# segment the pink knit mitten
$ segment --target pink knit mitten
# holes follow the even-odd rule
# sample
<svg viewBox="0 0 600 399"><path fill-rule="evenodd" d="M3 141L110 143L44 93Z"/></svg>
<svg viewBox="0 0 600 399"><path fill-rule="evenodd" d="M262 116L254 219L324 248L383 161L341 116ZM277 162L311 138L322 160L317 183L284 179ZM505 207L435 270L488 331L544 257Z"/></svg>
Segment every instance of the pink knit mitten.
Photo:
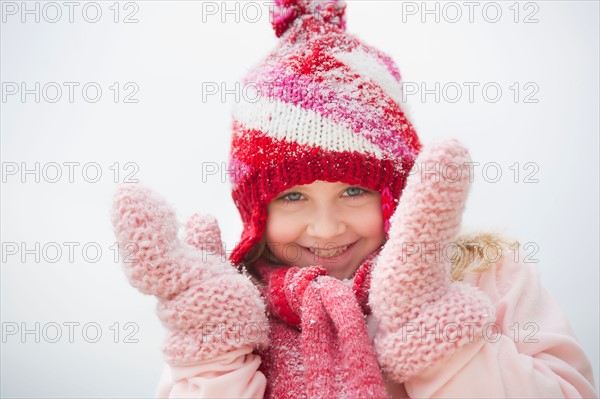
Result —
<svg viewBox="0 0 600 399"><path fill-rule="evenodd" d="M404 382L430 366L449 356L463 345L481 339L483 326L494 319L494 310L488 297L476 288L450 280L450 258L455 248L454 241L459 229L470 183L470 157L467 150L456 140L447 140L425 148L416 161L395 213L392 217L389 238L381 252L373 269L370 296L370 304L377 327L374 343L378 360L385 372L398 382Z"/></svg>
<svg viewBox="0 0 600 399"><path fill-rule="evenodd" d="M249 279L238 272L225 256L218 224L212 216L194 215L186 225L186 243L180 241L177 236L179 227L174 212L161 197L149 190L138 185L124 184L118 188L114 198L112 221L123 258L124 270L131 284L144 293L158 297L157 314L169 333L163 348L166 360L171 366L189 366L242 347L263 347L267 345L268 329L264 304L257 289Z"/></svg>

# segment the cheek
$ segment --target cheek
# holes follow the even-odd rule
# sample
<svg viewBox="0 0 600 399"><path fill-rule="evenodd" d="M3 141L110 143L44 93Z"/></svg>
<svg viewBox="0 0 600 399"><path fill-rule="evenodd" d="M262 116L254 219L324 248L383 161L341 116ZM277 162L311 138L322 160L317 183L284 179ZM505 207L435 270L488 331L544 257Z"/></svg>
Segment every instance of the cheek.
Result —
<svg viewBox="0 0 600 399"><path fill-rule="evenodd" d="M297 238L301 229L300 222L302 218L292 215L284 215L274 212L268 215L266 223L265 235L267 242L275 242L280 244L284 244L292 242Z"/></svg>
<svg viewBox="0 0 600 399"><path fill-rule="evenodd" d="M269 214L266 222L265 235L266 244L278 261L291 266L295 264L290 260L290 256L297 256L289 254L293 253L296 254L296 252L289 252L287 245L291 243L296 243L302 232L302 226L299 222L298 217L287 214L282 215L275 213Z"/></svg>
<svg viewBox="0 0 600 399"><path fill-rule="evenodd" d="M368 207L354 214L355 225L357 229L364 238L383 239L385 236L383 218L381 208L378 203L375 203Z"/></svg>

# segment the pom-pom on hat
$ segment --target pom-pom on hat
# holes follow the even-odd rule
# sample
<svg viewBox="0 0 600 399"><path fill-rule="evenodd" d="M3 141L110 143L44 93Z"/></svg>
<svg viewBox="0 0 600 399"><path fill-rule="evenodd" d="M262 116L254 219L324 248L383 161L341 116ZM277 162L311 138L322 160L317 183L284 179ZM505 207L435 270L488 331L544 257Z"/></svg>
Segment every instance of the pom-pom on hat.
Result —
<svg viewBox="0 0 600 399"><path fill-rule="evenodd" d="M229 163L233 199L243 221L243 232L240 240L230 255L233 265L239 265L264 234L268 203L281 192L296 185L309 184L317 180L358 185L381 193L383 215L386 231L416 157L422 146L403 109L400 71L390 57L345 32L345 2L340 0L276 0L271 12L273 28L280 41L274 50L249 72L243 80L244 87L253 91L233 108L233 132Z"/></svg>

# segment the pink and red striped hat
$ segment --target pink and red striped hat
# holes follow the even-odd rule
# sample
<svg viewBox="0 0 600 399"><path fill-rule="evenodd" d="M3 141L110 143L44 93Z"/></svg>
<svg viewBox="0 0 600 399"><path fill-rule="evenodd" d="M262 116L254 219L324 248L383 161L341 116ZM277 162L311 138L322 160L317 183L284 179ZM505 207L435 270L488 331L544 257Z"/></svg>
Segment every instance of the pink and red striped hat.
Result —
<svg viewBox="0 0 600 399"><path fill-rule="evenodd" d="M280 41L276 48L243 79L243 86L255 91L236 105L233 114L233 133L229 163L232 185L232 197L241 215L244 227L240 241L229 256L233 264L238 265L264 234L268 203L281 192L293 186L307 184L319 180L359 185L381 193L386 232L409 173L421 148L419 138L403 110L401 76L398 68L390 57L345 32L345 2L341 0L275 0L276 6L271 10L272 24Z"/></svg>

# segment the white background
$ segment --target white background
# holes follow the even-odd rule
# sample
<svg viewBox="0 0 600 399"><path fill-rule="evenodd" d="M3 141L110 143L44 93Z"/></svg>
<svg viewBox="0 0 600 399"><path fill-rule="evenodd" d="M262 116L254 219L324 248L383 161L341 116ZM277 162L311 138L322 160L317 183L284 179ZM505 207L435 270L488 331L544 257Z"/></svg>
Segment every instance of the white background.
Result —
<svg viewBox="0 0 600 399"><path fill-rule="evenodd" d="M203 85L215 83L235 92L235 83L277 43L263 2L226 3L240 12L221 16L222 2L212 3L218 14L204 13L201 1L142 1L118 4L119 22L115 23L113 2L97 2L103 14L97 23L86 22L81 13L87 2L79 2L70 23L67 6L58 1L63 17L53 24L57 10L39 2L40 22L31 14L21 21L22 2L16 2L17 15L11 15L4 1L1 31L1 77L3 88L1 108L2 214L1 318L2 322L1 395L7 397L151 397L163 365L160 347L165 333L154 313L155 299L141 295L128 283L115 256L109 214L115 184L130 175L163 194L176 209L182 220L198 210L217 216L229 251L238 239L243 226L231 199L228 179L210 175L202 182L202 167L227 162L233 94L203 98ZM563 309L593 365L598 382L599 335L598 214L599 58L598 1L497 2L483 10L486 2L477 3L470 23L466 5L427 2L429 10L437 6L441 19L436 23L434 14L422 15L423 3L352 1L347 8L348 31L392 56L400 67L404 80L433 89L437 81L448 89L437 103L432 93L421 100L420 93L408 97L412 119L424 145L438 138L455 137L467 145L475 162L499 165L503 176L493 184L494 169L478 168L463 223L465 227L499 230L524 243L535 243L519 254L537 260L543 283ZM63 87L62 97L55 103L48 102L57 95L49 85L37 104L33 95L7 94L11 82L31 88L56 82ZM39 258L5 250L13 243L47 249ZM81 88L94 81L103 89L98 103L85 101ZM137 85L136 103L125 103L122 96L134 90L123 88L128 81ZM494 103L495 91L481 92L487 82L502 88L502 96ZM33 173L21 175L22 167L32 169L39 163L40 182ZM78 82L71 104L65 82ZM472 103L465 82L477 82ZM463 88L462 96L454 103L455 94L451 81ZM96 343L86 342L96 336L92 326L99 326L103 332ZM118 81L120 100L115 103L111 86ZM103 173L97 183L86 182L95 177L95 162ZM52 184L57 170L50 161L61 165L62 178ZM78 242L71 260L65 242ZM72 183L65 162L76 162ZM132 13L138 23L123 23L124 17ZM53 246L55 242L64 249L58 260ZM70 343L68 322L77 323ZM492 24L497 7L503 12L498 22ZM86 18L94 18L94 7L88 5ZM518 161L519 176L509 168ZM52 344L59 325L63 334ZM23 327L35 331L40 333L21 334ZM96 263L95 246L103 250ZM14 335L7 333L15 326L20 330ZM124 327L130 321L138 330ZM515 102L515 87L521 89ZM530 161L537 169L524 167Z"/></svg>

